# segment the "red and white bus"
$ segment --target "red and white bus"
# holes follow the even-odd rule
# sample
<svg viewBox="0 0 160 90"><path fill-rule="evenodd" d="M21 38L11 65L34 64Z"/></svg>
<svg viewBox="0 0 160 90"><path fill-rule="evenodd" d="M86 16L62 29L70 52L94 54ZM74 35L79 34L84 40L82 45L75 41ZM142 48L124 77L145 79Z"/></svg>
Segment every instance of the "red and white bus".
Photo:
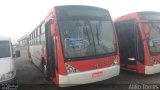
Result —
<svg viewBox="0 0 160 90"><path fill-rule="evenodd" d="M143 12L139 12L133 13L126 15L122 16L115 20L115 25L118 39L120 51L120 59L121 63L120 64L122 68L130 70L138 73L147 74L154 74L160 72L160 14L159 12L145 11Z"/></svg>
<svg viewBox="0 0 160 90"><path fill-rule="evenodd" d="M119 75L120 68L119 61L119 53L116 40L115 34L115 30L109 13L107 10L100 8L91 6L71 5L67 5L65 6L55 6L50 12L43 22L39 24L29 36L29 57L32 62L42 70L46 78L51 80L59 86L63 87L75 85L84 84L95 82L103 80Z"/></svg>

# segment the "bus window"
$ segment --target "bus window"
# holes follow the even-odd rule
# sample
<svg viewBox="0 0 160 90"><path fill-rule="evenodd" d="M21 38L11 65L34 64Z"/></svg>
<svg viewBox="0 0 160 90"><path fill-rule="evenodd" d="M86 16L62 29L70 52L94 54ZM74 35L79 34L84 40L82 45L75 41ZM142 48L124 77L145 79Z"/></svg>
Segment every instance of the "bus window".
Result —
<svg viewBox="0 0 160 90"><path fill-rule="evenodd" d="M41 26L41 34L44 34L45 32L45 24L44 22Z"/></svg>
<svg viewBox="0 0 160 90"><path fill-rule="evenodd" d="M45 24L44 22L41 26L41 43L44 44L45 44Z"/></svg>

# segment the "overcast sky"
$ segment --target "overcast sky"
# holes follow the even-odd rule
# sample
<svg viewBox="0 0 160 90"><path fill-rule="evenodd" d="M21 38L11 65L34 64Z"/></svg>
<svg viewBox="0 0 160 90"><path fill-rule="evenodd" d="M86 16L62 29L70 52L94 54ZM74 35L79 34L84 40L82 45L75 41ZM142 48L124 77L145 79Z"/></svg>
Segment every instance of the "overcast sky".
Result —
<svg viewBox="0 0 160 90"><path fill-rule="evenodd" d="M103 8L108 9L113 19L114 18L126 14L139 11L159 11L160 13L160 0L0 0L0 36L2 36L11 37L13 42L15 43L17 39L18 39L27 33L32 31L46 16L50 9L55 5L86 5L102 7Z"/></svg>

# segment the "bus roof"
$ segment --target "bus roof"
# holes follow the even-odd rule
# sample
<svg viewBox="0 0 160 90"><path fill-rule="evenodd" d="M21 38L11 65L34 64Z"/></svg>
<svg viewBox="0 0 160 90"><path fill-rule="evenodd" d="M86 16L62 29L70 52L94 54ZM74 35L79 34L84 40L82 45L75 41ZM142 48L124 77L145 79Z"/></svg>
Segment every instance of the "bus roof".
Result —
<svg viewBox="0 0 160 90"><path fill-rule="evenodd" d="M11 39L7 37L1 36L0 37L0 41L4 41L9 40L10 42Z"/></svg>
<svg viewBox="0 0 160 90"><path fill-rule="evenodd" d="M153 14L151 13L156 14L160 14L160 12L152 11L142 11L140 12L136 12L139 14Z"/></svg>
<svg viewBox="0 0 160 90"><path fill-rule="evenodd" d="M135 13L132 13L120 16L113 21L116 22L117 22L125 20L132 18L134 18L138 16L137 13L138 12L133 12Z"/></svg>
<svg viewBox="0 0 160 90"><path fill-rule="evenodd" d="M121 16L115 19L114 22L117 22L129 19L134 18L138 18L140 14L141 15L152 14L156 14L154 13L159 14L160 14L160 12L152 11L141 11L139 12L135 12L124 15Z"/></svg>
<svg viewBox="0 0 160 90"><path fill-rule="evenodd" d="M51 10L47 13L47 17L50 13L52 13L55 8L58 8L60 7L67 8L65 7L69 8L73 8L73 6L76 7L85 7L96 8L108 11L108 9L105 9L100 7L87 5L55 5L55 6L51 8Z"/></svg>
<svg viewBox="0 0 160 90"><path fill-rule="evenodd" d="M55 8L58 7L64 7L65 9L65 7L69 8L76 7L83 7L81 8L85 7L96 8L106 10L108 10L101 7L94 6L86 5L58 5L60 6L55 6Z"/></svg>

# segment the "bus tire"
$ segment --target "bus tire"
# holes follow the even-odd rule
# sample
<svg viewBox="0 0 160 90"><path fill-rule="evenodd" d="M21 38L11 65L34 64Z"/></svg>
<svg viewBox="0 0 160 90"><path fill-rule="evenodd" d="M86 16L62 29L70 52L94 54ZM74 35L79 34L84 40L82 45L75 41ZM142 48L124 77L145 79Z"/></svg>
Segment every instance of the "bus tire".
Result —
<svg viewBox="0 0 160 90"><path fill-rule="evenodd" d="M48 73L46 72L48 72L47 69L47 65L45 61L46 60L42 60L42 71L46 80L49 81Z"/></svg>

